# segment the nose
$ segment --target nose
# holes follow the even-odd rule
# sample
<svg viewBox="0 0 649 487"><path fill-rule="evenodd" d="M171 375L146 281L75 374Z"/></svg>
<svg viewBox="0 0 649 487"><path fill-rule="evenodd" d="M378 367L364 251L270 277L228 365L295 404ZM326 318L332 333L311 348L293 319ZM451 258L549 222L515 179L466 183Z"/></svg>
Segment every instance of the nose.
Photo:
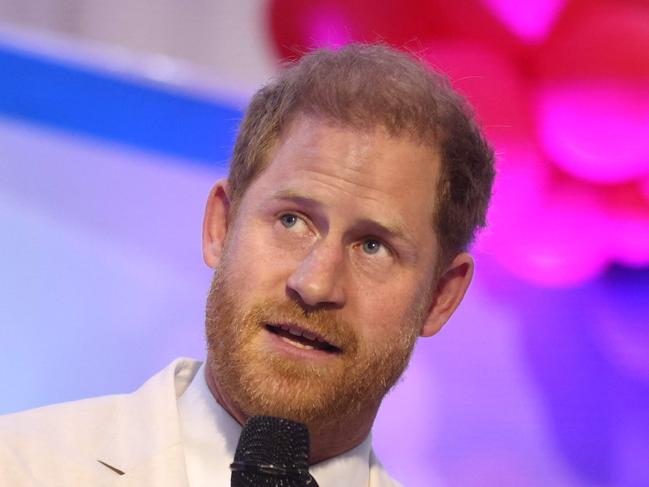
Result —
<svg viewBox="0 0 649 487"><path fill-rule="evenodd" d="M346 299L343 278L343 250L340 246L328 245L322 241L315 245L289 277L287 284L290 291L298 295L302 302L309 307L340 307L344 304Z"/></svg>

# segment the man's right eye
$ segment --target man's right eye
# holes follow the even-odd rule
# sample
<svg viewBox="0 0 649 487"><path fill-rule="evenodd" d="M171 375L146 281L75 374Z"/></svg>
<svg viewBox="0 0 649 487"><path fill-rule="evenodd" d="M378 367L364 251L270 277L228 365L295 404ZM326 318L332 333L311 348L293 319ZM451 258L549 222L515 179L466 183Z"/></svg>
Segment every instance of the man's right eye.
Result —
<svg viewBox="0 0 649 487"><path fill-rule="evenodd" d="M280 216L280 221L284 227L289 228L293 227L298 221L299 217L294 214L288 213Z"/></svg>

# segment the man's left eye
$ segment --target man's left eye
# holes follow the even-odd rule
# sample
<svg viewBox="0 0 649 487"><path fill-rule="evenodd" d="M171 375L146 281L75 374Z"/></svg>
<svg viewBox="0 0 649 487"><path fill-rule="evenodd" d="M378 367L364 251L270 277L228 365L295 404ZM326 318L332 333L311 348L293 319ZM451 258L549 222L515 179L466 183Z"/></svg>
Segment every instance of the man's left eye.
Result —
<svg viewBox="0 0 649 487"><path fill-rule="evenodd" d="M382 243L376 240L372 239L368 239L363 242L362 247L364 252L371 255L379 252L383 246Z"/></svg>
<svg viewBox="0 0 649 487"><path fill-rule="evenodd" d="M289 228L293 227L298 221L298 216L294 214L287 213L282 215L281 214L280 221L284 227Z"/></svg>

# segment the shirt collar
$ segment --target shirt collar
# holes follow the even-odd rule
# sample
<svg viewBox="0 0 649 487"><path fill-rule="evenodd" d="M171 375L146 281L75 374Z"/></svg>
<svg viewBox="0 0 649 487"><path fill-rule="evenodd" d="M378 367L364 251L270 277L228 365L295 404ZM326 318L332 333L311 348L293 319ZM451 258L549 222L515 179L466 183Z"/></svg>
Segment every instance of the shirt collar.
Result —
<svg viewBox="0 0 649 487"><path fill-rule="evenodd" d="M189 483L189 487L203 487L230 484L230 464L233 460L241 430L241 426L217 403L208 387L205 378L205 364L203 364L187 389L178 400L178 410ZM319 487L331 487L343 485L358 486L367 486L369 481L369 464L371 445L371 440L369 435L363 442L347 452L310 467L310 472L318 483Z"/></svg>

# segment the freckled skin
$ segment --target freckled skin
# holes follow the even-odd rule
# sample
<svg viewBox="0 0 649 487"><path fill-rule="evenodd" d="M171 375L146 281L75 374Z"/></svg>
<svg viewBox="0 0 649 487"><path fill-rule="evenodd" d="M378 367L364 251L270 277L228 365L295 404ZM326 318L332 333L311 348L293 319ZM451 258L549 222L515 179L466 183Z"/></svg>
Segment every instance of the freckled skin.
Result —
<svg viewBox="0 0 649 487"><path fill-rule="evenodd" d="M458 305L471 278L472 260L463 253L437 283L433 282L439 243L431 225L439 163L436 151L409 138L389 136L380 126L371 132L361 132L313 118L298 117L269 154L269 165L245 192L233 221L226 218L229 204L226 182L217 183L207 206L204 233L204 255L208 265L219 268L208 303L206 328L208 340L208 383L217 400L241 423L251 414L286 412L308 424L312 437L312 464L345 451L361 442L370 429L383 396L404 370L417 335L434 335ZM299 325L344 344L341 354L295 352L266 330L263 322L281 318L299 321Z"/></svg>

